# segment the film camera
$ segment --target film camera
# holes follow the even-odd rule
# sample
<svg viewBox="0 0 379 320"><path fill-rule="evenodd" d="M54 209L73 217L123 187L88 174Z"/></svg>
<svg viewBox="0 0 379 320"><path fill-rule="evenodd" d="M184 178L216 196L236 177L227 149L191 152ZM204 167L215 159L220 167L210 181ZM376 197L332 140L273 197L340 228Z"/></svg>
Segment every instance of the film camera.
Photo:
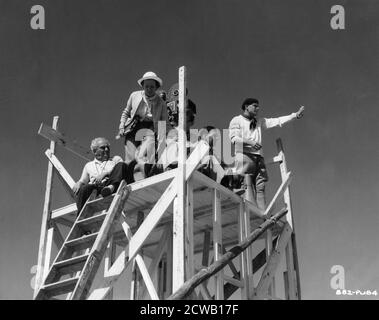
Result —
<svg viewBox="0 0 379 320"><path fill-rule="evenodd" d="M161 95L162 99L166 101L168 116L169 123L173 126L178 126L179 98L179 88L178 83L174 83L176 84L172 85L167 94L167 95L162 92ZM195 118L196 110L196 104L191 100L187 98L187 109L186 107L187 122L193 123ZM188 95L188 89L186 89L186 95Z"/></svg>

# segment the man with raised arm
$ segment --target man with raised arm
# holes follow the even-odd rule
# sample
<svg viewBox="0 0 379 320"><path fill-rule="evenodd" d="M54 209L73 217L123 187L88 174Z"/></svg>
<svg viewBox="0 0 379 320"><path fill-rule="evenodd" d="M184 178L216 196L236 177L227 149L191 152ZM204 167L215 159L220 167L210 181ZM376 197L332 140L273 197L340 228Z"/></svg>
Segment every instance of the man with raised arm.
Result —
<svg viewBox="0 0 379 320"><path fill-rule="evenodd" d="M264 161L262 147L262 130L272 128L277 126L281 127L285 124L295 119L299 119L303 116L304 108L303 106L296 112L289 115L276 118L258 118L259 107L259 101L254 98L246 98L242 104L242 114L234 117L229 124L229 137L232 143L235 144L235 155L236 173L243 177L246 174L252 174L253 189L255 193L255 200L257 205L261 210L265 210L265 182L268 181L268 177Z"/></svg>

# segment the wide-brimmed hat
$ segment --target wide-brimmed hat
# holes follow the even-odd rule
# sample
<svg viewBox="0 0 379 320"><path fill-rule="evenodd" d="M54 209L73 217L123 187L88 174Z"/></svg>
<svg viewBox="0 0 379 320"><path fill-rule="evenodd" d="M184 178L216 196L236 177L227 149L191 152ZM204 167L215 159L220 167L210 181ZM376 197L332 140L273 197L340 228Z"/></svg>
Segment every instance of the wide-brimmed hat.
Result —
<svg viewBox="0 0 379 320"><path fill-rule="evenodd" d="M140 86L142 87L142 83L143 81L151 79L154 80L158 82L160 87L161 87L163 82L154 72L150 71L149 71L145 73L142 78L137 81Z"/></svg>

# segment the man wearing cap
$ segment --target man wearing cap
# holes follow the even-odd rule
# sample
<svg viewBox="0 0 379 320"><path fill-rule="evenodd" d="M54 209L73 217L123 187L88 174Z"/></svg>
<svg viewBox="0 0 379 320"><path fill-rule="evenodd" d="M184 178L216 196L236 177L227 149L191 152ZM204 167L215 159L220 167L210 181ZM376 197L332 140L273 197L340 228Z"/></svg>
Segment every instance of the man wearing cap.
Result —
<svg viewBox="0 0 379 320"><path fill-rule="evenodd" d="M264 161L262 147L262 129L269 129L277 126L281 127L285 124L295 119L299 119L303 116L304 108L303 106L296 112L289 115L276 118L258 118L259 102L256 98L246 98L242 104L242 114L234 117L229 124L229 137L232 143L235 144L235 155L236 173L242 176L245 174L252 174L253 188L255 192L255 200L257 205L261 210L265 210L265 183L268 179L267 173Z"/></svg>
<svg viewBox="0 0 379 320"><path fill-rule="evenodd" d="M143 90L132 92L122 113L119 128L119 136L125 136L125 162L128 164L136 160L136 149L140 146L142 140L148 150L148 163L155 163L155 140L154 133L157 134L158 146L165 140L163 134L159 135L158 124L159 121L166 121L166 131L169 127L167 116L166 104L157 93L157 89L161 87L163 82L154 72L149 71L144 74L142 78L137 81Z"/></svg>
<svg viewBox="0 0 379 320"><path fill-rule="evenodd" d="M94 190L95 190L104 197L109 195L116 191L121 181L126 179L129 184L127 177L127 165L122 160L121 156L115 156L110 159L110 145L108 140L102 137L100 137L92 140L90 147L94 155L94 160L89 162L84 166L81 177L75 184L73 187L73 191L76 196L77 212L79 214L86 201Z"/></svg>

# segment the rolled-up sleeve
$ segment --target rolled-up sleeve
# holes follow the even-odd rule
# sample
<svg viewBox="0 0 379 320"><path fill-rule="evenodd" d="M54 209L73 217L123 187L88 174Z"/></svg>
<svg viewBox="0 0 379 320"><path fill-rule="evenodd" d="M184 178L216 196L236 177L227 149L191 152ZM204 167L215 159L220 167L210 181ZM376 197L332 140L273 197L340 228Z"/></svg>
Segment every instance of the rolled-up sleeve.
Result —
<svg viewBox="0 0 379 320"><path fill-rule="evenodd" d="M281 127L285 124L295 119L296 119L296 113L292 113L292 114L285 116L274 118L263 118L263 120L262 125L263 129L268 129L279 126L280 127Z"/></svg>

